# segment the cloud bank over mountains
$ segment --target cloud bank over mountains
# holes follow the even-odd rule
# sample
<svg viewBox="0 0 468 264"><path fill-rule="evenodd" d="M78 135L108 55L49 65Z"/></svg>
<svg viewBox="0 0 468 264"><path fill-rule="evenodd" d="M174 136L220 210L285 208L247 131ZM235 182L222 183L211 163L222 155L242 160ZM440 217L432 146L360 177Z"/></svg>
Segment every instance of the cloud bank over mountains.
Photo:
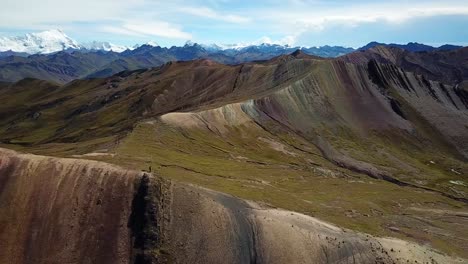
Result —
<svg viewBox="0 0 468 264"><path fill-rule="evenodd" d="M154 39L166 46L181 44L188 39L196 42L209 43L228 43L241 42L252 43L259 39L268 39L277 44L302 45L314 45L337 44L357 47L372 40L391 41L382 38L387 37L395 42L426 41L428 28L432 28L432 35L438 36L433 41L459 43L468 42L468 33L463 33L463 27L468 21L468 7L466 1L452 0L442 2L438 1L394 1L390 3L377 3L365 0L355 1L352 6L346 1L296 0L276 1L236 2L228 0L197 1L177 0L173 1L123 0L81 1L79 5L70 1L51 0L46 3L30 0L19 0L3 3L0 12L0 32L5 32L10 35L54 28L61 28L82 42L105 38L122 45L138 42L142 43ZM440 22L440 17L449 18Z"/></svg>

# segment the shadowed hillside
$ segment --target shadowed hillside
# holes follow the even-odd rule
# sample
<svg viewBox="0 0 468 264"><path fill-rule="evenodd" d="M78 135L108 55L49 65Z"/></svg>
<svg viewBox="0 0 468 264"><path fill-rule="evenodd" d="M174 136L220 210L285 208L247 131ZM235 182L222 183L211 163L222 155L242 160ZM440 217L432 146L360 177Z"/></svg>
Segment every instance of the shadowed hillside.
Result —
<svg viewBox="0 0 468 264"><path fill-rule="evenodd" d="M439 50L420 52L411 52L400 48L384 46L376 46L364 51L359 51L342 56L340 59L344 61L361 64L365 64L372 59L382 63L387 63L395 65L401 68L405 71L412 72L424 76L428 79L438 81L447 84L456 85L468 80L468 64L467 60L468 54L468 47L451 50Z"/></svg>

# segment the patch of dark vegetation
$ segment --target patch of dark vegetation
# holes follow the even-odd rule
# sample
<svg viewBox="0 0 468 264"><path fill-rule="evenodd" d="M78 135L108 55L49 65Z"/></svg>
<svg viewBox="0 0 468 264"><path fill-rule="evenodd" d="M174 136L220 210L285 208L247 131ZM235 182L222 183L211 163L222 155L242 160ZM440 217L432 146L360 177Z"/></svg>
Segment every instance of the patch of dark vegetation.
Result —
<svg viewBox="0 0 468 264"><path fill-rule="evenodd" d="M132 112L137 112L141 110L142 108L143 105L144 107L144 102L143 98L139 98L139 99L132 103L131 104L129 108L129 111Z"/></svg>
<svg viewBox="0 0 468 264"><path fill-rule="evenodd" d="M29 111L27 115L26 115L28 118L33 116L34 114L35 113L43 111L47 109L53 108L63 104L64 103L71 99L72 99L72 97L66 96L67 97L63 97L44 103L30 107L29 107L28 111Z"/></svg>
<svg viewBox="0 0 468 264"><path fill-rule="evenodd" d="M140 74L145 72L148 70L145 68L141 69L133 70L126 70L118 73L115 75L120 77L125 78L133 74Z"/></svg>
<svg viewBox="0 0 468 264"><path fill-rule="evenodd" d="M402 111L400 102L393 98L389 98L391 107L394 112L404 119L407 120L407 119L403 111Z"/></svg>
<svg viewBox="0 0 468 264"><path fill-rule="evenodd" d="M111 103L123 97L125 97L132 92L134 88L133 87L129 87L124 90L119 91L108 96L103 99L99 102L102 105L106 105Z"/></svg>
<svg viewBox="0 0 468 264"><path fill-rule="evenodd" d="M40 118L39 117L43 114L40 112L30 112L26 114L26 117L30 119L36 120Z"/></svg>
<svg viewBox="0 0 468 264"><path fill-rule="evenodd" d="M97 111L119 99L127 97L129 94L135 90L135 87L129 87L125 89L118 91L107 96L99 100L96 100L87 104L81 106L77 108L70 113L66 116L66 119L69 119L78 116L78 115Z"/></svg>
<svg viewBox="0 0 468 264"><path fill-rule="evenodd" d="M28 142L21 142L13 141L15 140L11 138L8 138L1 140L0 143L7 144L16 145L20 146L29 147L33 146L33 144Z"/></svg>
<svg viewBox="0 0 468 264"><path fill-rule="evenodd" d="M137 186L132 203L132 209L128 225L131 231L133 248L132 249L132 258L131 263L140 264L165 263L167 258L165 251L160 250L161 246L161 229L158 216L161 212L160 211L159 202L161 198L161 189L149 175L145 173L136 184Z"/></svg>

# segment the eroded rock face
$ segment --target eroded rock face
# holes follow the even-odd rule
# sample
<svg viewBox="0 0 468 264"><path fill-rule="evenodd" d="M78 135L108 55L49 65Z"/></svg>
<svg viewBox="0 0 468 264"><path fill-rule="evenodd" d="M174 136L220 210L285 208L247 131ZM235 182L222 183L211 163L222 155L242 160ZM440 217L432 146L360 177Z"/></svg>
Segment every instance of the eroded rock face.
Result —
<svg viewBox="0 0 468 264"><path fill-rule="evenodd" d="M356 64L366 64L371 60L376 60L381 63L389 63L397 66L408 72L412 72L417 74L426 76L428 79L442 82L442 83L454 85L467 79L468 75L468 65L465 59L468 53L468 48L466 47L448 51L440 50L425 52L411 52L395 47L377 46L365 51L352 52L337 59Z"/></svg>
<svg viewBox="0 0 468 264"><path fill-rule="evenodd" d="M404 263L415 260L424 262L455 263L464 261L442 256L427 248L395 239L382 239L342 229L302 214L268 207L191 185L172 183L149 174L127 170L100 162L72 159L62 159L31 155L0 149L0 263L227 263Z"/></svg>
<svg viewBox="0 0 468 264"><path fill-rule="evenodd" d="M97 162L71 159L60 159L20 154L2 149L0 155L0 263L128 263L131 255L131 237L130 230L127 226L131 211L131 204L134 194L134 183L140 173Z"/></svg>

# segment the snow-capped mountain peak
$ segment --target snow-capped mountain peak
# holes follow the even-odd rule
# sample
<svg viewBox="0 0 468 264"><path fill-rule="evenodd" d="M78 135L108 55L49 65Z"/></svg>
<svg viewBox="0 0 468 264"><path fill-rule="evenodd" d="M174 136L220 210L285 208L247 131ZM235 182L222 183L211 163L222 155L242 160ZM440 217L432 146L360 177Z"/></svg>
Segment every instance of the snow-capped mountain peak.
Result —
<svg viewBox="0 0 468 264"><path fill-rule="evenodd" d="M54 29L37 33L28 33L23 36L9 37L0 37L0 51L4 51L25 52L31 54L41 53L41 54L54 52L69 49L80 49L81 47L79 43L69 37L62 31L58 29Z"/></svg>
<svg viewBox="0 0 468 264"><path fill-rule="evenodd" d="M9 51L21 53L36 54L46 54L71 49L75 50L106 51L121 52L134 49L134 47L122 46L107 42L98 41L94 41L82 44L79 43L65 34L61 29L54 29L36 33L29 33L22 36L8 37L0 37L0 52ZM152 46L156 46L156 42L149 42L148 44Z"/></svg>
<svg viewBox="0 0 468 264"><path fill-rule="evenodd" d="M147 45L154 47L158 47L159 45L157 42L153 41L149 41L144 44Z"/></svg>
<svg viewBox="0 0 468 264"><path fill-rule="evenodd" d="M92 51L111 51L120 53L126 50L131 50L134 48L130 47L117 45L107 42L93 41L92 42L86 43L82 45L82 48Z"/></svg>
<svg viewBox="0 0 468 264"><path fill-rule="evenodd" d="M141 47L144 46L158 47L159 45L159 44L153 41L148 41L150 42L147 42L143 44L136 44L133 46L132 47L130 50L133 50Z"/></svg>

